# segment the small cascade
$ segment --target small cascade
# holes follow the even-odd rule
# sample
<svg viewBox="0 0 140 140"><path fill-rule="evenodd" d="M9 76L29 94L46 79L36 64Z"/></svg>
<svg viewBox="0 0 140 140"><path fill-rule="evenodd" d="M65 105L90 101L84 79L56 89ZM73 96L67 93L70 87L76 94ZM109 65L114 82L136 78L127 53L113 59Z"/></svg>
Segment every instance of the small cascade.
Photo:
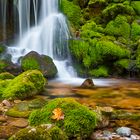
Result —
<svg viewBox="0 0 140 140"><path fill-rule="evenodd" d="M13 58L12 58L14 62L18 62L18 59L22 56L26 55L27 53L31 51L35 51L41 54L47 55L53 58L56 65L58 69L58 76L67 78L72 77L72 76L74 72L70 64L69 54L68 43L70 35L69 29L67 25L67 22L65 17L59 10L59 0L40 0L42 1L36 0L17 0L17 1L16 5L18 10L19 28L19 34L20 38L19 41L15 47L9 47L9 53L12 54ZM34 25L32 27L31 24L32 21L34 21Z"/></svg>

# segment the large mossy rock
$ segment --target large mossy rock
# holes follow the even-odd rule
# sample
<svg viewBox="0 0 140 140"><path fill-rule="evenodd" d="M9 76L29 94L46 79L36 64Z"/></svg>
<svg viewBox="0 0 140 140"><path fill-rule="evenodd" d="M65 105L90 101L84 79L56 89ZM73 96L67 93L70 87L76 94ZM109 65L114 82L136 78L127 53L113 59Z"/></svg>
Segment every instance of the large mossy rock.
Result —
<svg viewBox="0 0 140 140"><path fill-rule="evenodd" d="M8 72L2 72L4 73L0 73L0 80L13 79L15 78L15 76Z"/></svg>
<svg viewBox="0 0 140 140"><path fill-rule="evenodd" d="M25 98L33 96L40 93L43 89L45 84L45 80L41 72L37 70L30 70L28 71L27 71L18 76L12 80L11 81L3 92L3 97L9 99L25 99Z"/></svg>
<svg viewBox="0 0 140 140"><path fill-rule="evenodd" d="M55 77L57 73L57 69L54 63L53 64L53 60L48 56L42 55L40 55L36 52L33 51L29 53L22 58L21 63L22 68L24 71L28 70L32 70L36 69L41 71L45 77L50 78L51 78Z"/></svg>
<svg viewBox="0 0 140 140"><path fill-rule="evenodd" d="M59 128L56 126L54 126L50 124L46 125L48 124L45 124L40 126L34 127L29 127L21 130L11 137L9 140L68 140L68 138L64 132Z"/></svg>
<svg viewBox="0 0 140 140"><path fill-rule="evenodd" d="M73 99L71 98L58 98L53 100L52 100L45 106L40 110L39 110L32 112L29 118L30 125L34 126L42 124L47 124L49 123L54 124L60 128L66 133L69 138L84 138L82 139L89 137L96 125L96 116L95 112L89 110L87 107L80 104Z"/></svg>

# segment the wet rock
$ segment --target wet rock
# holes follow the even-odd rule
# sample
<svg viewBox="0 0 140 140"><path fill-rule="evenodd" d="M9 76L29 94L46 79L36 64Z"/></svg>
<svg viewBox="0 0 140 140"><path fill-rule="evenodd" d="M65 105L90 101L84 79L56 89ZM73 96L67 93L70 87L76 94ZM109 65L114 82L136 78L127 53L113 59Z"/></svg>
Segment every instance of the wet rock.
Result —
<svg viewBox="0 0 140 140"><path fill-rule="evenodd" d="M22 73L22 71L21 66L18 65L11 62L8 62L7 67L6 65L5 71L10 73L16 76Z"/></svg>
<svg viewBox="0 0 140 140"><path fill-rule="evenodd" d="M40 108L44 106L46 102L44 99L36 99L32 100L29 104L29 108L34 109Z"/></svg>
<svg viewBox="0 0 140 140"><path fill-rule="evenodd" d="M27 118L29 115L31 111L29 110L28 103L26 102L22 102L18 104L17 104L13 107L9 109L6 113L6 115L13 117L23 118Z"/></svg>
<svg viewBox="0 0 140 140"><path fill-rule="evenodd" d="M11 107L11 103L7 100L3 100L2 103L4 106Z"/></svg>
<svg viewBox="0 0 140 140"><path fill-rule="evenodd" d="M89 78L87 79L82 83L81 87L84 88L93 88L94 86L93 80Z"/></svg>
<svg viewBox="0 0 140 140"><path fill-rule="evenodd" d="M36 69L41 71L45 77L50 78L51 78L55 77L57 73L57 69L54 63L53 62L53 61L49 56L41 55L34 51L31 51L31 52L24 56L21 60L21 65L23 70L25 71L29 70L33 70Z"/></svg>
<svg viewBox="0 0 140 140"><path fill-rule="evenodd" d="M14 100L14 103L17 104L23 102L20 100Z"/></svg>
<svg viewBox="0 0 140 140"><path fill-rule="evenodd" d="M16 126L12 126L8 125L10 126L0 126L0 139L7 139L18 131L19 131L19 128L15 127Z"/></svg>
<svg viewBox="0 0 140 140"><path fill-rule="evenodd" d="M135 135L131 135L130 139L131 137L131 140L140 140L140 136Z"/></svg>
<svg viewBox="0 0 140 140"><path fill-rule="evenodd" d="M28 121L26 119L20 118L22 119L19 119L10 123L10 125L21 128L24 128L28 126Z"/></svg>
<svg viewBox="0 0 140 140"><path fill-rule="evenodd" d="M7 120L8 119L4 116L0 116L0 122L6 122Z"/></svg>
<svg viewBox="0 0 140 140"><path fill-rule="evenodd" d="M116 130L117 134L121 136L128 137L131 135L131 129L127 127L121 127Z"/></svg>

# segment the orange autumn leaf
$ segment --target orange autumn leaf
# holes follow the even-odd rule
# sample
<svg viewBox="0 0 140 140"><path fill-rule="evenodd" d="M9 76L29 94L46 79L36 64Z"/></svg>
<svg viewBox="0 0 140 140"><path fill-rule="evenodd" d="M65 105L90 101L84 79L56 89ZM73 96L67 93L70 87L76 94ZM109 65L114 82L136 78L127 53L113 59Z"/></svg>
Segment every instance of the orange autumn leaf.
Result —
<svg viewBox="0 0 140 140"><path fill-rule="evenodd" d="M59 121L59 120L63 120L64 118L64 114L61 109L62 108L57 108L53 110L53 114L54 114L52 117L52 119Z"/></svg>

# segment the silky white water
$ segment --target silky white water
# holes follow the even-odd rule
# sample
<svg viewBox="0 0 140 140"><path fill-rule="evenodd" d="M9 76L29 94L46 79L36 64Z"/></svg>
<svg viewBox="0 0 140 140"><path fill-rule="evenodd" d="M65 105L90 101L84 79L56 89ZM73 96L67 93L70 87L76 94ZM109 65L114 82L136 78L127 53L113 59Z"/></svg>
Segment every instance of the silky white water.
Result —
<svg viewBox="0 0 140 140"><path fill-rule="evenodd" d="M17 6L19 18L19 37L20 35L19 41L15 47L9 47L9 53L13 56L12 58L13 62L18 62L18 59L26 54L31 51L35 51L41 54L47 55L53 58L58 70L58 77L61 78L69 78L73 76L74 76L74 72L72 66L70 66L69 60L69 56L68 43L70 35L65 16L59 11L59 1L57 0L40 0L42 1L34 0L17 0L16 6ZM34 24L35 23L33 27L30 26L31 20L30 21L31 9L31 1L33 5L34 20Z"/></svg>

